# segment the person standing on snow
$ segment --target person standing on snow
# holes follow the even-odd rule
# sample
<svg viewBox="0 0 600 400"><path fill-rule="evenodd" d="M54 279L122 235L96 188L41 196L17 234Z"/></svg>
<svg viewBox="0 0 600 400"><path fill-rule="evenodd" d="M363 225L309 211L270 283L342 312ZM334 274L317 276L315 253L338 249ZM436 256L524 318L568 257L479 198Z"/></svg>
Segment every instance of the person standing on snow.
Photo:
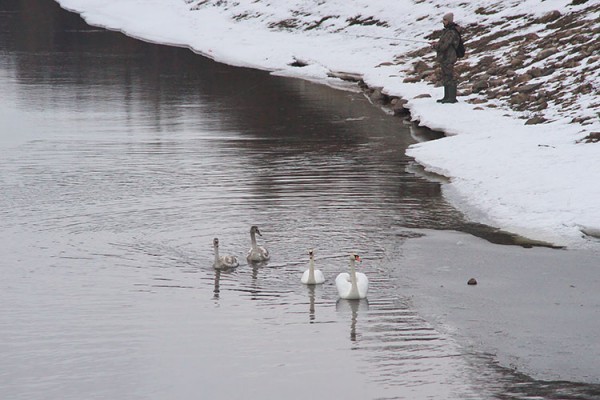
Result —
<svg viewBox="0 0 600 400"><path fill-rule="evenodd" d="M445 14L442 20L444 27L442 34L438 42L432 44L433 49L437 51L437 60L440 65L442 74L442 79L444 87L444 97L436 102L445 103L456 103L457 83L454 74L454 65L457 60L456 48L458 47L460 40L460 27L454 23L454 17L452 13Z"/></svg>

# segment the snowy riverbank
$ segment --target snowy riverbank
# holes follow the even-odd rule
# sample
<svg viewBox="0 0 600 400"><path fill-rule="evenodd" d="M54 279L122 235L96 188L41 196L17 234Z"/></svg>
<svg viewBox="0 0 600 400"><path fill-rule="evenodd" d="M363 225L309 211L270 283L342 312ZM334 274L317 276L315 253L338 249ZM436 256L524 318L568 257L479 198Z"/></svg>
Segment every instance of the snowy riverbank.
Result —
<svg viewBox="0 0 600 400"><path fill-rule="evenodd" d="M101 0L57 0L64 8L78 12L91 24L122 31L131 36L154 42L186 47L221 62L272 71L276 74L303 78L335 85L339 80L333 76L340 71L358 76L371 88L380 88L383 94L405 98L413 119L430 128L444 131L450 136L441 140L414 145L408 153L429 170L450 177L445 193L452 203L474 220L534 239L571 247L599 247L598 240L582 232L595 234L600 228L600 186L597 182L600 169L600 143L588 140L600 131L600 59L596 41L600 28L597 16L600 6L594 2L559 0L521 0L488 6L485 1L463 2L447 0L356 2L292 0L276 4L264 1L158 0L108 2ZM432 32L441 28L441 15L453 10L457 22L466 27L468 57L459 63L468 80L460 82L460 104L442 105L435 102L443 90L432 84L432 52L426 48ZM422 69L415 79L418 61Z"/></svg>

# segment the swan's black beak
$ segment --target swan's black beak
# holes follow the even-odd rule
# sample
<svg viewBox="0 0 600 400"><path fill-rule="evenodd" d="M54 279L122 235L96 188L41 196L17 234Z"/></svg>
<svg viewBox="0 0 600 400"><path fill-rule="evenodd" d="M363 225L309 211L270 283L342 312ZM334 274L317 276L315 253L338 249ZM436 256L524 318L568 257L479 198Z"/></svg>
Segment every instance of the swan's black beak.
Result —
<svg viewBox="0 0 600 400"><path fill-rule="evenodd" d="M356 261L360 262L362 261L359 255L355 255L354 257Z"/></svg>

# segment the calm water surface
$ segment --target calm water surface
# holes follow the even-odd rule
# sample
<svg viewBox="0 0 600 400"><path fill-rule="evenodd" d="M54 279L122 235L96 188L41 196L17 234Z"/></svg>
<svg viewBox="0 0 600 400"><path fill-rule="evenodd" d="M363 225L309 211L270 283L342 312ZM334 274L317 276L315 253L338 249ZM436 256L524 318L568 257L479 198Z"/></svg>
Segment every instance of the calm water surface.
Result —
<svg viewBox="0 0 600 400"><path fill-rule="evenodd" d="M147 44L89 26L49 1L3 0L0 4L0 276L0 396L4 399L379 399L588 398L593 388L573 384L536 382L498 367L491 356L469 353L420 317L391 274L411 228L456 229L503 241L511 239L467 222L441 198L439 185L406 172L411 162L403 152L412 141L407 125L373 107L360 95L210 62L186 50ZM212 238L220 237L222 251L245 257L252 223L262 228L261 242L274 254L267 266L242 265L234 271L218 273L212 267ZM361 269L369 275L372 288L367 302L338 301L333 278L346 269L349 251L357 251L363 258ZM329 278L321 287L309 288L299 283L311 248L316 249L317 265Z"/></svg>

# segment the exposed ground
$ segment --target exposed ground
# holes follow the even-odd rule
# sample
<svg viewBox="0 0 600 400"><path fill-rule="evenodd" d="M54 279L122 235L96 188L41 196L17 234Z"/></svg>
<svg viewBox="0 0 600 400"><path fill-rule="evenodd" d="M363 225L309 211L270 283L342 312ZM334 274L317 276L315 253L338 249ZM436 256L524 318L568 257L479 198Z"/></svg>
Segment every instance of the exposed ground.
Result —
<svg viewBox="0 0 600 400"><path fill-rule="evenodd" d="M493 107L507 107L522 114L528 123L540 123L560 117L568 118L574 123L587 124L599 115L581 115L577 105L577 97L597 95L600 90L600 25L597 18L600 13L600 3L590 2L590 6L581 11L564 14L557 10L538 18L527 15L518 15L500 20L491 25L471 24L464 26L463 38L468 49L468 56L457 63L456 69L460 76L460 91L463 96L468 96L467 102ZM438 81L434 57L428 47L398 57L396 62L401 63L417 58L410 76L404 80L410 82L424 80L433 83ZM478 9L478 13L484 15L495 14L494 7ZM549 115L545 112L551 104L560 112ZM596 99L589 107L600 110L600 102ZM433 40L440 35L437 31L428 38Z"/></svg>
<svg viewBox="0 0 600 400"><path fill-rule="evenodd" d="M185 0L192 10L216 8L228 14L237 21L262 25L271 30L284 30L307 34L311 32L348 34L358 32L356 27L363 27L366 37L371 32L380 32L382 37L419 37L434 41L441 32L418 32L425 26L429 26L446 10L454 10L456 15L475 22L461 24L468 55L457 63L456 69L460 76L459 95L466 101L482 108L501 108L516 114L528 124L536 124L564 119L584 127L600 117L600 2L587 0L573 0L565 9L550 11L541 16L533 13L538 7L522 1L510 1L481 6L482 2L458 2L450 0L413 0L411 7L406 2L386 3L388 9L366 2L360 14L356 14L357 7L343 7L335 1L293 1L282 4L263 0L250 2L226 0ZM418 49L398 54L395 59L386 61L385 65L398 65L403 71L406 83L425 81L435 85L439 82L434 53L428 45ZM373 92L376 88L364 88ZM375 92L374 99L381 93Z"/></svg>

